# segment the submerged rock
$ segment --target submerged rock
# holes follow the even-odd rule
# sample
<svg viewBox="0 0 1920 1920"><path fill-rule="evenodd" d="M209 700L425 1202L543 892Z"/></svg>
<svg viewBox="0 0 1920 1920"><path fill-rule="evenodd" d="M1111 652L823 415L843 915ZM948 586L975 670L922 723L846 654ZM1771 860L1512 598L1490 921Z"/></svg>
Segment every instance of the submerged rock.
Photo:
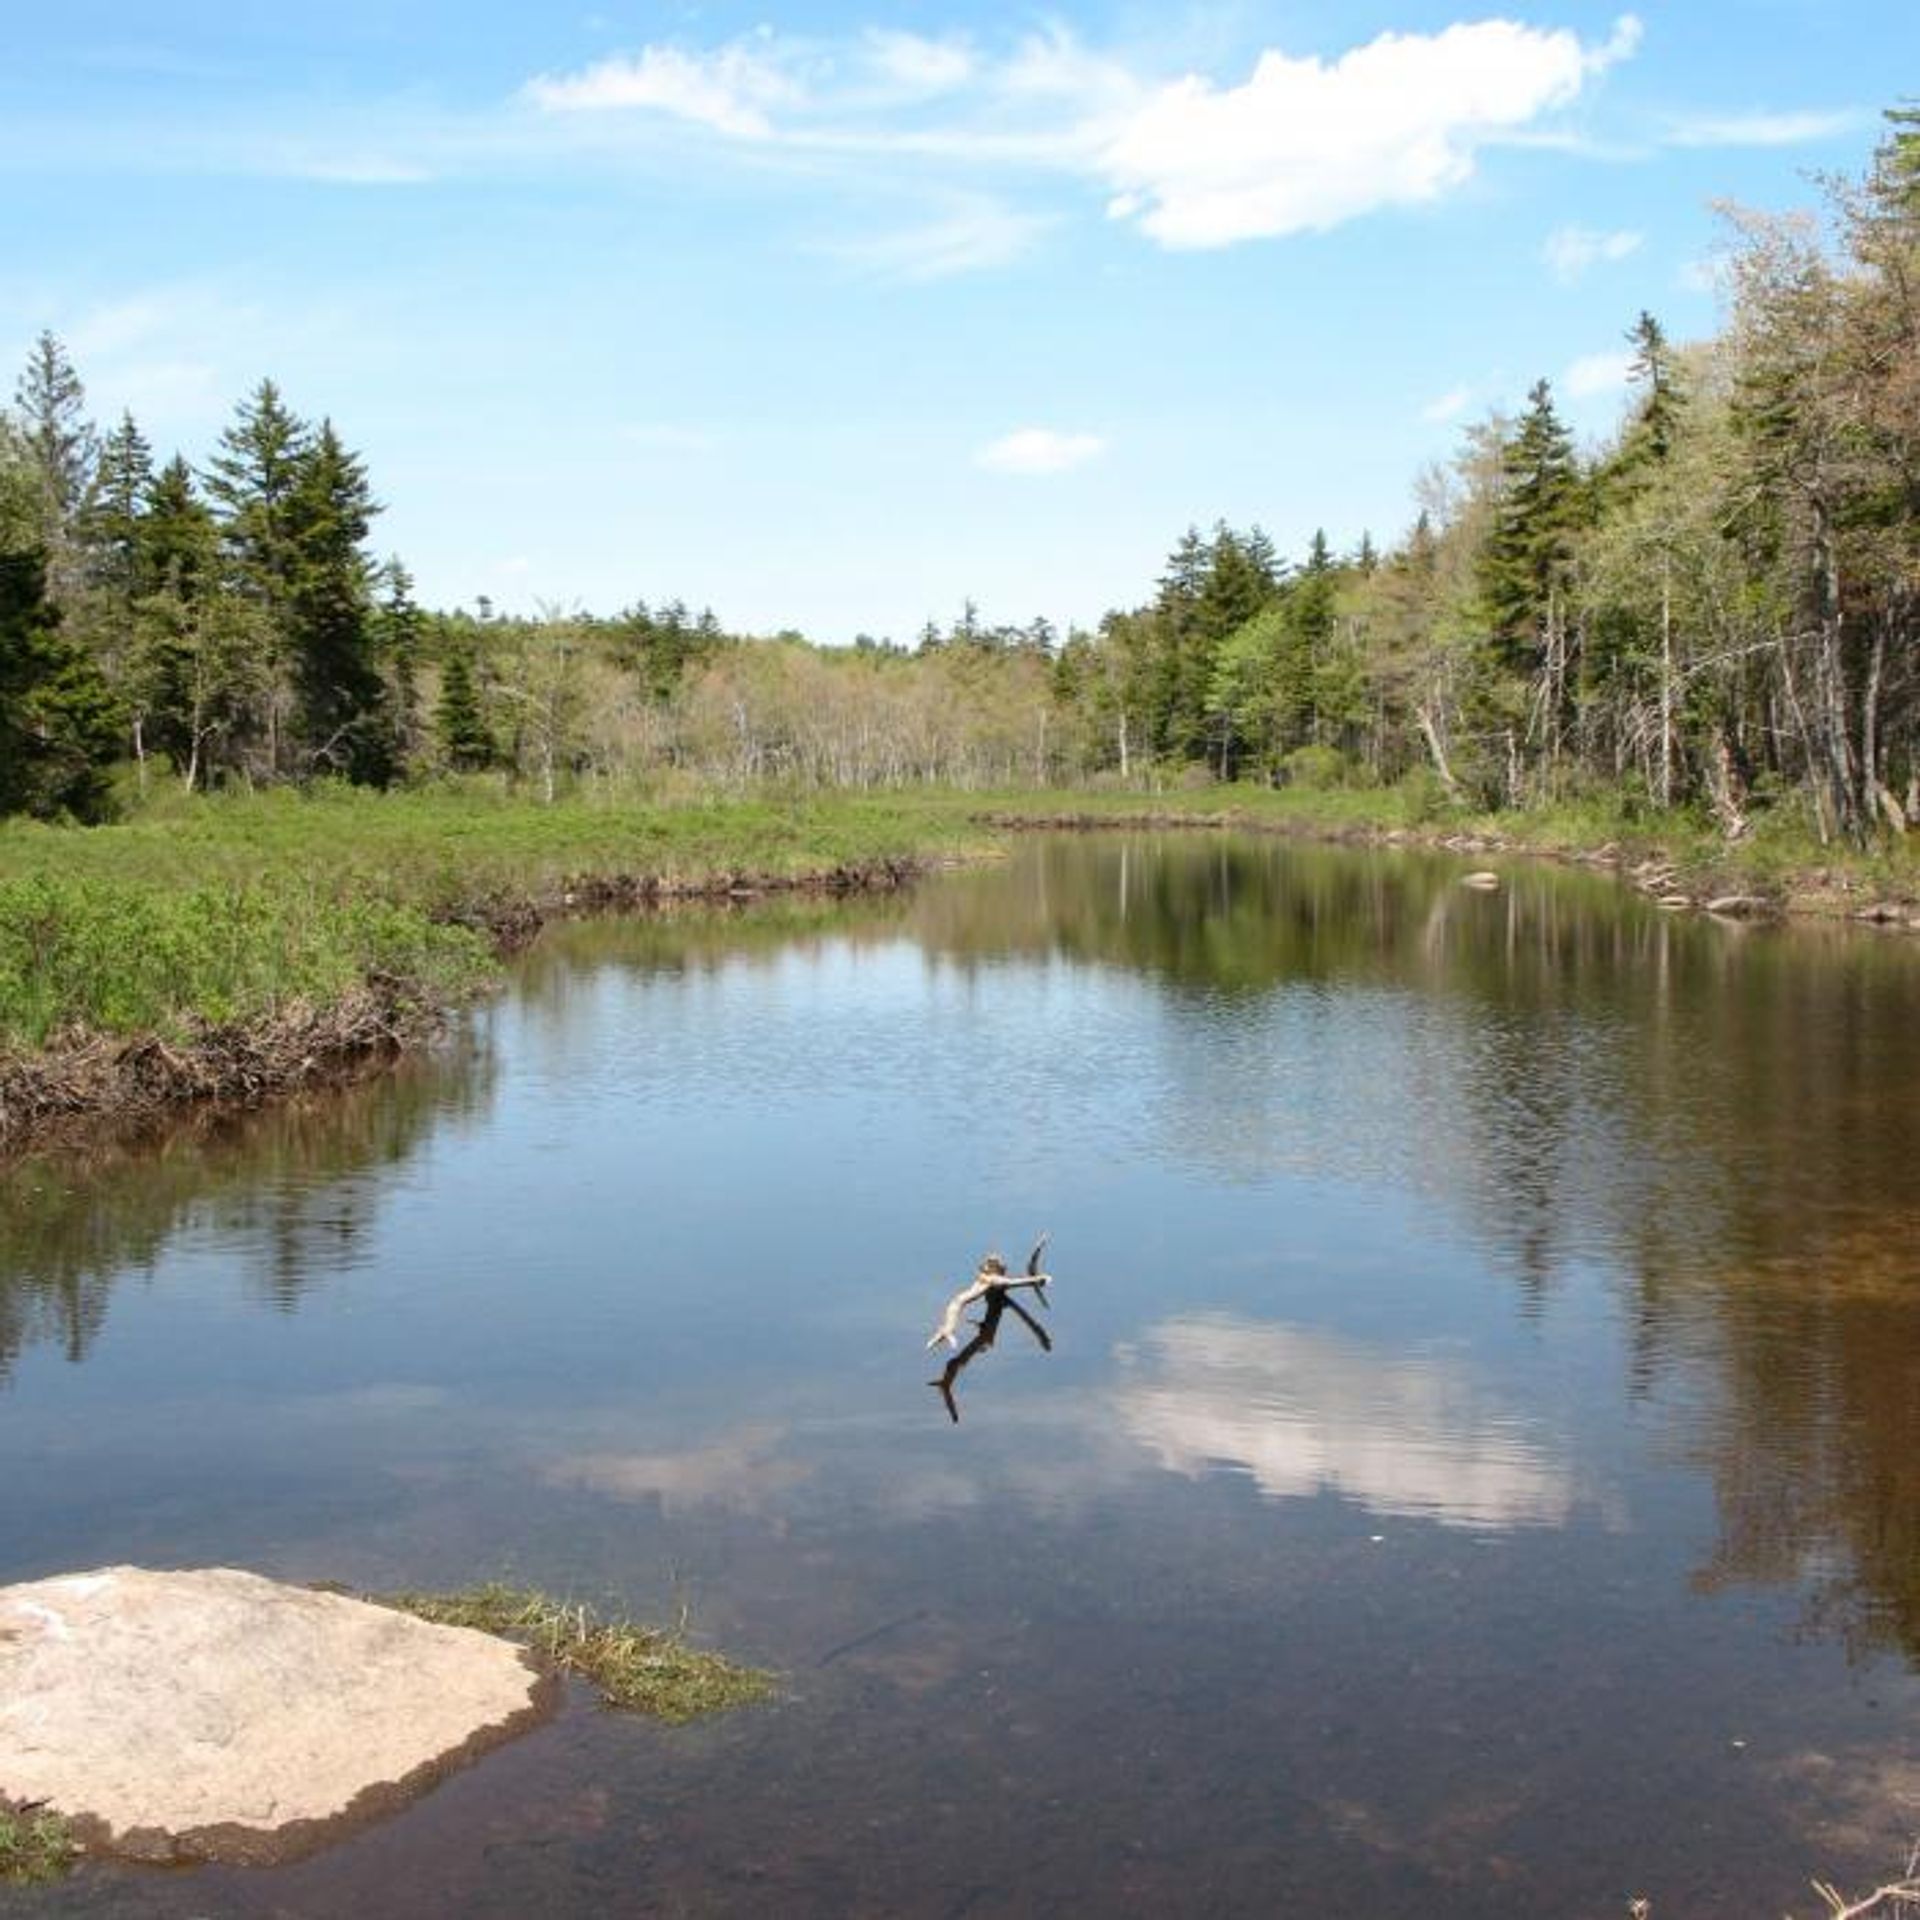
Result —
<svg viewBox="0 0 1920 1920"><path fill-rule="evenodd" d="M1465 886L1481 890L1495 890L1501 885L1500 875L1492 871L1482 870L1465 875L1461 883Z"/></svg>
<svg viewBox="0 0 1920 1920"><path fill-rule="evenodd" d="M90 1841L138 1858L264 1861L312 1849L345 1824L389 1810L465 1761L534 1724L552 1704L553 1690L518 1647L469 1629L436 1626L361 1600L285 1585L233 1569L163 1572L121 1567L0 1588L0 1799L43 1804L75 1821Z"/></svg>

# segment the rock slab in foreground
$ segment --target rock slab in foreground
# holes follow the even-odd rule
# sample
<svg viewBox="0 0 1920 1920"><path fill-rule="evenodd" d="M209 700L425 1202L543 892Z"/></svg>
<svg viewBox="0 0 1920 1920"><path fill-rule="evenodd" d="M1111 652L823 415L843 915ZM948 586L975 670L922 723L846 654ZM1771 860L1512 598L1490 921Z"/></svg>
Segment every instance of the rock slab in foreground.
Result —
<svg viewBox="0 0 1920 1920"><path fill-rule="evenodd" d="M112 1850L140 1857L268 1860L307 1850L329 1837L333 1824L385 1812L476 1753L535 1724L553 1696L520 1649L483 1633L433 1625L361 1600L284 1585L234 1569L162 1572L123 1567L0 1588L0 1799L46 1803Z"/></svg>

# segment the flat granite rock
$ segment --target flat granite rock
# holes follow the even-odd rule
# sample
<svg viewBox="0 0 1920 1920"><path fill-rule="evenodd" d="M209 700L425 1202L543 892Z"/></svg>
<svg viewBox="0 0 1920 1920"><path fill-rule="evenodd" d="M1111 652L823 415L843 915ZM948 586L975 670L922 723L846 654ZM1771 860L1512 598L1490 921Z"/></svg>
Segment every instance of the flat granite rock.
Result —
<svg viewBox="0 0 1920 1920"><path fill-rule="evenodd" d="M477 1631L429 1624L383 1606L227 1569L165 1572L120 1567L0 1588L0 1800L47 1803L97 1845L138 1858L264 1861L311 1850L345 1824L387 1811L482 1751L534 1725L551 1707L556 1691L518 1647Z"/></svg>

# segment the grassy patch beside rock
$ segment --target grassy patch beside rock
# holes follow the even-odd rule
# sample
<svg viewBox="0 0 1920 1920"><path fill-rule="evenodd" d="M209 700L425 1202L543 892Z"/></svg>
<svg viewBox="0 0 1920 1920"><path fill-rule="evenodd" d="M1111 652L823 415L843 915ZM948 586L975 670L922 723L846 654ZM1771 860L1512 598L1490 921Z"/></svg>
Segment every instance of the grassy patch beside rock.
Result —
<svg viewBox="0 0 1920 1920"><path fill-rule="evenodd" d="M68 1823L62 1816L42 1809L11 1810L0 1804L0 1885L42 1885L63 1878L77 1863L81 1850Z"/></svg>
<svg viewBox="0 0 1920 1920"><path fill-rule="evenodd" d="M773 1690L772 1676L688 1645L680 1633L597 1616L583 1605L561 1601L537 1591L487 1583L465 1591L439 1594L410 1592L381 1596L384 1603L436 1624L471 1628L519 1642L550 1667L589 1680L609 1705L680 1723L765 1699Z"/></svg>

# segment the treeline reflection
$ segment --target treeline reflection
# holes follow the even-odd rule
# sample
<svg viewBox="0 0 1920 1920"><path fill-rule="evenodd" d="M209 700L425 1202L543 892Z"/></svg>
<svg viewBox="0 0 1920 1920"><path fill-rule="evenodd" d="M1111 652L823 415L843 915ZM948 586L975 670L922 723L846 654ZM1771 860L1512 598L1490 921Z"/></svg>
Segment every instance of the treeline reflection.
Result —
<svg viewBox="0 0 1920 1920"><path fill-rule="evenodd" d="M1557 1280L1584 1260L1617 1277L1629 1330L1629 1391L1646 1396L1671 1376L1699 1409L1689 1440L1716 1486L1720 1532L1699 1581L1789 1583L1809 1593L1808 1629L1920 1659L1920 951L1910 941L1834 929L1762 930L1665 915L1603 876L1516 864L1496 894L1464 889L1453 861L1214 838L1049 841L1009 868L927 896L916 923L929 948L964 966L1019 953L1145 974L1163 985L1170 1044L1188 1055L1164 1132L1169 1151L1199 1156L1230 1176L1293 1168L1394 1177L1453 1209L1514 1276L1525 1312L1546 1312Z"/></svg>
<svg viewBox="0 0 1920 1920"><path fill-rule="evenodd" d="M393 1072L247 1114L198 1115L144 1145L107 1147L89 1156L52 1154L15 1162L0 1177L0 1388L8 1384L21 1352L30 1345L54 1344L74 1363L85 1359L105 1324L116 1283L153 1273L163 1252L182 1235L200 1230L242 1240L255 1250L244 1283L261 1305L290 1313L307 1292L356 1262L393 1178L438 1126L482 1111L494 1073L489 1051L471 1035L462 1035L429 1059L405 1063Z"/></svg>

